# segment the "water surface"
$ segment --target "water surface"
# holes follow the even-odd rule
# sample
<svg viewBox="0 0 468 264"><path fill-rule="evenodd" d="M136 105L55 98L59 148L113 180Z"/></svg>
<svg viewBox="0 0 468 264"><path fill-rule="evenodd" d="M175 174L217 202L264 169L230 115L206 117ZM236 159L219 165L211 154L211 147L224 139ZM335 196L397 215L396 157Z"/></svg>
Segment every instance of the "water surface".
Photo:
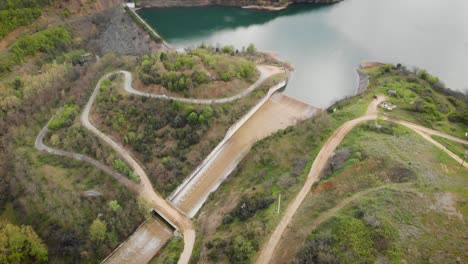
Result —
<svg viewBox="0 0 468 264"><path fill-rule="evenodd" d="M450 88L465 91L468 87L468 0L346 0L334 5L313 5L301 4L293 5L284 11L273 12L250 10L233 7L209 7L146 9L139 11L143 18L158 31L167 42L176 47L196 46L203 42L207 44L222 45L232 44L238 48L254 43L260 50L273 51L292 64L296 69L285 93L319 107L326 107L336 100L355 93L357 82L356 68L362 60L373 60L403 64L427 69L431 73L440 77Z"/></svg>

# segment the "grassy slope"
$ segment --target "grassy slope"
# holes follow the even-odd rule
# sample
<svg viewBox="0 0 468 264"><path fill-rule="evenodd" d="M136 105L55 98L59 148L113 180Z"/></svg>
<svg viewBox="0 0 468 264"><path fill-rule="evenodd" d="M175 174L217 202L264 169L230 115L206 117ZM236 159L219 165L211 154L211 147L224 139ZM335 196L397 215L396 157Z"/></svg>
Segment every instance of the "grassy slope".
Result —
<svg viewBox="0 0 468 264"><path fill-rule="evenodd" d="M443 145L449 150L460 157L462 159L467 159L466 155L468 155L467 150L468 152L468 145L452 141L449 140L438 136L433 135L432 138L437 141Z"/></svg>
<svg viewBox="0 0 468 264"><path fill-rule="evenodd" d="M255 252L264 239L271 232L281 215L276 213L278 195L280 190L282 195L282 208L286 207L289 200L297 191L310 167L311 161L319 149L321 144L331 131L347 120L355 118L363 114L372 98L373 94L386 93L386 89L379 86L384 78L395 77L396 72L383 73L382 69L368 69L371 76L369 89L366 93L339 102L330 108L330 113L336 107L336 112L332 114L326 126L319 130L303 129L309 125L302 124L288 129L284 132L280 132L258 143L239 166L236 170L211 198L199 214L198 222L200 227L198 231L196 250L192 261L198 260L215 262L222 261L227 262L233 253L230 249L235 237L239 235L246 236L253 246ZM364 173L349 179L340 177L329 181L335 181L339 185L350 185L344 188L343 194L321 196L313 195L317 202L316 206L321 209L313 211L313 217L317 217L323 211L334 206L339 200L350 194L381 185L386 179L375 177L376 169L382 178L393 168L394 162L387 164L360 163L350 166L359 158L354 156L344 165L353 167L346 174ZM266 209L260 211L251 218L244 221L235 219L233 223L227 225L222 223L225 215L238 205L241 198L254 196L256 194L262 194L275 198L275 202ZM304 170L297 175L293 164L305 158L308 162ZM451 123L446 119L439 123L443 127L459 127L464 125ZM447 102L446 97L437 93L433 93L441 102ZM309 233L302 222L297 229L304 232L305 236ZM310 222L312 215L309 213L304 216L304 220ZM420 119L424 118L423 114L414 114ZM322 186L326 188L333 183L330 182ZM430 84L422 80L422 86ZM318 133L322 138L313 137ZM296 247L302 243L296 241ZM210 258L209 254L218 256ZM404 118L404 114L397 117ZM281 183L287 185L279 187ZM290 254L289 259L294 256ZM291 178L293 174L297 176Z"/></svg>
<svg viewBox="0 0 468 264"><path fill-rule="evenodd" d="M464 139L464 135L468 130L468 123L461 123L450 122L448 118L453 114L458 113L467 113L467 103L465 97L465 103L459 96L455 97L456 92L449 95L437 91L445 89L445 86L435 77L431 76L422 70L412 70L414 71L390 69L383 67L384 68L370 70L371 74L371 84L370 89L373 89L376 94L386 94L389 102L398 107L392 111L386 111L389 116L393 116L459 137ZM388 96L388 90L395 90L398 96Z"/></svg>
<svg viewBox="0 0 468 264"><path fill-rule="evenodd" d="M196 98L221 98L231 96L240 93L251 85L260 76L256 70L254 61L259 60L262 54L256 54L244 52L236 53L232 46L226 46L226 50L203 46L189 51L183 54L172 52L160 52L156 54L143 56L141 65L134 73L136 80L134 84L138 89L163 94L174 96ZM199 79L194 73L198 73L205 74L203 78ZM174 76L169 77L171 72ZM182 84L178 83L182 80Z"/></svg>
<svg viewBox="0 0 468 264"><path fill-rule="evenodd" d="M353 153L362 152L365 159L357 160L349 159L343 169L332 175L331 179L322 180L312 191L296 215L283 243L289 245L288 252L282 249L280 261L291 258L301 242L307 237L311 228L307 225L323 212L333 207L341 200L352 194L377 186L388 185L392 187L377 190L360 197L340 211L333 217L321 224L309 237L309 241L302 253L309 252L314 248L316 260L336 259L340 262L357 261L373 262L380 258L399 262L404 260L411 264L417 261L430 261L454 260L458 257L464 259L463 230L467 227L462 219L466 214L466 209L462 202L466 197L466 182L463 177L465 170L458 170L458 165L447 155L414 133L400 127L394 128L395 136L366 131L362 127L353 130L338 148L351 148ZM409 177L402 181L399 176L405 173L392 173L407 170ZM323 247L319 251L317 245L321 243ZM406 155L411 152L418 155Z"/></svg>

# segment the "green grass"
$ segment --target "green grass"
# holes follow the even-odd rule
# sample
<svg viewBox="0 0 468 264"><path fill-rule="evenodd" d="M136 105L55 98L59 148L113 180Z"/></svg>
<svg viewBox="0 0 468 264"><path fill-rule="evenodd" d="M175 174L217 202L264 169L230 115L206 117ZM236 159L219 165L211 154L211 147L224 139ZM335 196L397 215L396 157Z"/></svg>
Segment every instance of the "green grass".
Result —
<svg viewBox="0 0 468 264"><path fill-rule="evenodd" d="M445 258L454 259L458 256L463 257L461 253L463 221L455 220L458 214L454 214L451 220L447 220L448 211L429 209L434 208L439 195L443 193L450 193L457 197L465 197L466 182L463 177L464 171L458 170L457 163L446 154L414 133L401 126L394 126L392 135L371 131L365 123L353 130L344 140L338 148L350 148L352 153L361 152L364 160L346 163L345 167L319 183L312 191L301 206L285 236L285 242L289 251L298 252L298 244L307 239L306 243L298 257L310 256L314 252L335 259L339 262L358 261L373 262L383 257L392 262L399 262L403 259L413 262L422 257L419 252L426 252L434 258ZM323 212L333 207L341 200L353 194L391 183L391 187L376 190L358 198L335 215L324 222L312 233L307 226ZM395 174L396 168L407 168L415 174L402 182L401 173ZM432 235L444 239L453 235L454 242L450 245L437 242L428 236ZM463 204L455 203L456 212L466 216L467 210ZM408 234L408 230L418 230L418 234L413 236ZM382 121L383 126L392 125ZM286 253L290 259L294 254ZM406 155L411 152L418 155ZM318 244L323 245L318 249Z"/></svg>
<svg viewBox="0 0 468 264"><path fill-rule="evenodd" d="M468 129L468 124L464 121L459 121L455 122L455 116L464 115L468 110L466 100L461 93L450 91L444 88L443 84L440 83L436 77L428 76L423 70L416 73L404 70L399 71L394 69L386 70L389 66L385 66L371 72L369 90L377 94L382 94L386 95L389 102L398 107L392 111L386 111L388 115L393 116L432 128L462 138ZM390 96L388 90L396 90L397 96Z"/></svg>
<svg viewBox="0 0 468 264"><path fill-rule="evenodd" d="M467 153L468 149L468 145L452 141L445 138L439 136L433 135L432 138L443 145L449 150L458 156L462 159L466 158L465 157L465 153Z"/></svg>
<svg viewBox="0 0 468 264"><path fill-rule="evenodd" d="M172 237L166 244L159 252L150 262L150 264L157 264L161 263L168 264L175 264L178 262L180 255L183 251L184 243L183 239L180 237Z"/></svg>

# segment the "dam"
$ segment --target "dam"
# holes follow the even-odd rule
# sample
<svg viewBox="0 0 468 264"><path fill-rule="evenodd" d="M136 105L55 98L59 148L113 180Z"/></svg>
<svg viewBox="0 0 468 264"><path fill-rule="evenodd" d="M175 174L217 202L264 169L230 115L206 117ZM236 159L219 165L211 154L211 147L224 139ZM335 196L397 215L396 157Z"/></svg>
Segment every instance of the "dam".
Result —
<svg viewBox="0 0 468 264"><path fill-rule="evenodd" d="M203 165L192 178L173 193L169 198L175 205L190 217L194 217L206 200L211 192L215 191L219 186L228 176L256 142L279 130L311 117L318 109L310 105L288 96L281 93L275 92L256 110L252 114L221 146Z"/></svg>

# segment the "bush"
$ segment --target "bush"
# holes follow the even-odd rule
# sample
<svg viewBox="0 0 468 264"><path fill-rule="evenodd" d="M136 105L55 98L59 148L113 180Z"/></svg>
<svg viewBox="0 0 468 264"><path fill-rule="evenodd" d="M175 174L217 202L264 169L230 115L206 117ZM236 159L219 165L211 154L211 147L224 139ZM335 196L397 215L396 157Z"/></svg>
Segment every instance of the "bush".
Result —
<svg viewBox="0 0 468 264"><path fill-rule="evenodd" d="M338 263L335 255L334 255L330 245L331 240L328 238L321 238L319 239L310 239L305 243L297 254L294 260L294 264L318 263Z"/></svg>
<svg viewBox="0 0 468 264"><path fill-rule="evenodd" d="M107 227L107 223L98 219L95 219L92 223L89 229L90 237L93 241L97 241L100 242L104 241L106 237Z"/></svg>
<svg viewBox="0 0 468 264"><path fill-rule="evenodd" d="M246 53L254 54L256 52L256 48L254 44L252 43L250 43L249 46L248 46L246 51L248 52Z"/></svg>
<svg viewBox="0 0 468 264"><path fill-rule="evenodd" d="M18 39L11 47L10 52L14 57L17 63L23 62L24 58L27 56L35 54L37 52L50 52L58 48L66 45L70 43L72 39L69 31L62 26L53 28L47 29L31 35L24 36Z"/></svg>
<svg viewBox="0 0 468 264"><path fill-rule="evenodd" d="M455 123L460 123L465 125L468 126L468 109L465 109L463 112L459 111L452 113L448 116L448 120Z"/></svg>
<svg viewBox="0 0 468 264"><path fill-rule="evenodd" d="M229 260L233 263L248 263L248 260L254 255L256 251L256 247L255 243L250 240L247 239L242 236L237 236L231 243L229 247L228 252Z"/></svg>
<svg viewBox="0 0 468 264"><path fill-rule="evenodd" d="M132 180L138 182L139 180L139 178L137 174L123 161L119 159L117 159L112 162L112 167L118 171L119 172L127 176Z"/></svg>
<svg viewBox="0 0 468 264"><path fill-rule="evenodd" d="M238 205L231 211L230 216L239 218L239 220L244 221L249 218L255 215L259 211L265 209L269 207L269 205L273 203L275 199L273 197L257 195L252 197L243 197Z"/></svg>
<svg viewBox="0 0 468 264"><path fill-rule="evenodd" d="M73 122L73 121L78 114L79 113L79 109L77 105L73 104L69 105L67 105L63 107L62 111L50 121L49 126L50 130L57 130L61 128L70 126Z"/></svg>
<svg viewBox="0 0 468 264"><path fill-rule="evenodd" d="M18 226L0 221L0 263L44 263L48 261L48 255L47 248L39 237L30 226Z"/></svg>
<svg viewBox="0 0 468 264"><path fill-rule="evenodd" d="M0 1L0 40L7 34L18 27L28 25L30 24L41 15L41 7L47 5L53 1L51 0L17 0L11 1Z"/></svg>

